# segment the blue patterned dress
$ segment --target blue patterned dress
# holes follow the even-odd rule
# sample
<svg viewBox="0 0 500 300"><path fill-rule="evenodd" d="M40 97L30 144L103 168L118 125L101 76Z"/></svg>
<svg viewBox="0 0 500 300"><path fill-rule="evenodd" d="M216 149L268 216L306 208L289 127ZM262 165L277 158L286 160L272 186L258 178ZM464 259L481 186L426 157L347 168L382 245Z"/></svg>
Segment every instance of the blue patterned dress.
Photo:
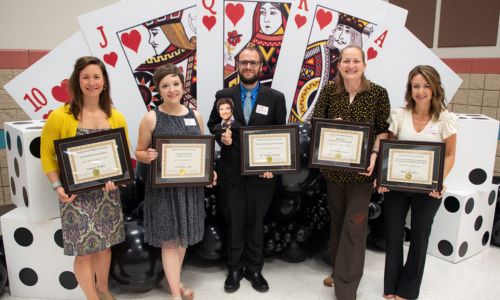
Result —
<svg viewBox="0 0 500 300"><path fill-rule="evenodd" d="M204 230L204 187L181 187L151 188L150 172L147 172L144 205L145 242L155 247L165 247L169 248L186 247L198 243L203 238ZM180 116L172 116L155 109L156 115L156 125L152 136L179 135L200 135L201 133L199 125L191 108L186 115Z"/></svg>
<svg viewBox="0 0 500 300"><path fill-rule="evenodd" d="M81 256L99 252L125 240L125 235L120 198L119 189L108 193L104 192L100 189L79 193L73 202L69 203L60 202L61 219L64 245L64 255ZM101 131L100 129L87 129L77 128L77 135L82 135L94 132Z"/></svg>

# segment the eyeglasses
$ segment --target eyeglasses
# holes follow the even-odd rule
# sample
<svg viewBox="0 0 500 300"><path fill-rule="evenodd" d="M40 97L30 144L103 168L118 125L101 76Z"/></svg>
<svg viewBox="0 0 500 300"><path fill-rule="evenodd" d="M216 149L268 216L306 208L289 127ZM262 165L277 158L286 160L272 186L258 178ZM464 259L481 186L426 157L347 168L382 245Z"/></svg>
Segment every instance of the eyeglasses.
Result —
<svg viewBox="0 0 500 300"><path fill-rule="evenodd" d="M251 65L250 66L255 68L256 67L260 65L260 62L256 61L248 61L244 60L242 61L238 61L238 66L241 67L246 67L247 65Z"/></svg>

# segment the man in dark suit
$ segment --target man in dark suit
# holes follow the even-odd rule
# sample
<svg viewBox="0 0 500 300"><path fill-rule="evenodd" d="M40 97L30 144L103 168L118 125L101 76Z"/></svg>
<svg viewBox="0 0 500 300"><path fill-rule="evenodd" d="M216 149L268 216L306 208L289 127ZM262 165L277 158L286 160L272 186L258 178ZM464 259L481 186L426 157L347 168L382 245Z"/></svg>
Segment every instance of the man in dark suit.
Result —
<svg viewBox="0 0 500 300"><path fill-rule="evenodd" d="M215 125L220 124L222 120L217 109L217 100L221 98L232 98L234 103L234 118L243 126L285 125L286 121L286 108L285 99L282 93L260 84L258 79L262 68L263 58L257 49L249 47L242 50L236 59L240 80L239 84L216 92L216 100L207 124L210 132L216 135L216 139L221 147L221 154L218 171L220 207L229 227L227 233L227 254L229 271L224 287L227 292L235 292L240 286L240 281L244 276L252 283L252 287L258 291L265 292L270 288L261 273L264 261L263 252L263 221L273 197L276 183L276 179L271 172L265 172L258 176L241 176L239 132L235 129L228 129L224 131L214 130Z"/></svg>

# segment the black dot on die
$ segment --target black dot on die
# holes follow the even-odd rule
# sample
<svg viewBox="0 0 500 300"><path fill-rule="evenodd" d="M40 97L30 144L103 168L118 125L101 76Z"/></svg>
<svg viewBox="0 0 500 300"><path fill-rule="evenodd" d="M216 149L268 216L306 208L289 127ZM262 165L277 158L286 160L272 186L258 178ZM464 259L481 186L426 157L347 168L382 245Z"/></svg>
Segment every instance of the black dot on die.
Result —
<svg viewBox="0 0 500 300"><path fill-rule="evenodd" d="M62 229L58 229L54 234L54 240L57 245L61 248L63 248L63 240Z"/></svg>
<svg viewBox="0 0 500 300"><path fill-rule="evenodd" d="M479 231L481 227L483 222L483 218L482 216L478 216L475 221L474 224L474 229L477 231Z"/></svg>
<svg viewBox="0 0 500 300"><path fill-rule="evenodd" d="M489 235L489 231L487 231L483 234L482 241L482 245L484 246L488 243L490 234Z"/></svg>
<svg viewBox="0 0 500 300"><path fill-rule="evenodd" d="M486 181L487 177L487 173L482 169L478 168L476 168L469 173L469 179L472 184L478 185L482 184Z"/></svg>
<svg viewBox="0 0 500 300"><path fill-rule="evenodd" d="M9 131L7 131L6 134L6 139L7 145L9 152L11 149L12 143L11 141L11 137Z"/></svg>
<svg viewBox="0 0 500 300"><path fill-rule="evenodd" d="M446 208L449 212L454 213L458 211L460 207L460 203L457 198L452 196L447 196L444 202L445 209Z"/></svg>
<svg viewBox="0 0 500 300"><path fill-rule="evenodd" d="M68 290L70 290L75 289L78 285L78 283L75 276L73 272L67 271L63 272L62 272L59 277L59 281L62 287Z"/></svg>
<svg viewBox="0 0 500 300"><path fill-rule="evenodd" d="M460 246L458 252L460 257L462 257L466 255L468 248L468 244L467 242L463 242Z"/></svg>
<svg viewBox="0 0 500 300"><path fill-rule="evenodd" d="M37 158L40 158L40 137L37 137L31 141L30 144L29 148L32 155Z"/></svg>
<svg viewBox="0 0 500 300"><path fill-rule="evenodd" d="M24 227L20 227L14 231L14 240L21 246L25 247L30 246L33 242L33 235L30 230Z"/></svg>
<svg viewBox="0 0 500 300"><path fill-rule="evenodd" d="M17 158L14 158L14 170L17 177L19 178L20 172L19 168L19 164Z"/></svg>
<svg viewBox="0 0 500 300"><path fill-rule="evenodd" d="M18 125L33 124L33 121L16 121L18 122L14 122L12 123Z"/></svg>
<svg viewBox="0 0 500 300"><path fill-rule="evenodd" d="M19 156L22 157L23 148L22 141L19 135L17 138L17 147Z"/></svg>
<svg viewBox="0 0 500 300"><path fill-rule="evenodd" d="M33 269L29 268L24 268L20 270L19 274L19 278L21 282L27 286L31 286L35 285L38 281L38 276L36 272Z"/></svg>
<svg viewBox="0 0 500 300"><path fill-rule="evenodd" d="M11 190L14 196L16 193L16 189L15 182L13 177L11 177L10 180L10 184Z"/></svg>
<svg viewBox="0 0 500 300"><path fill-rule="evenodd" d="M465 208L465 210L466 214L470 214L472 211L474 207L474 200L473 198L469 198L466 203Z"/></svg>
<svg viewBox="0 0 500 300"><path fill-rule="evenodd" d="M453 247L451 243L449 241L445 240L441 240L438 244L438 249L441 254L445 256L450 256L453 252Z"/></svg>
<svg viewBox="0 0 500 300"><path fill-rule="evenodd" d="M495 190L492 190L489 195L488 199L488 203L490 206L494 204L496 196Z"/></svg>
<svg viewBox="0 0 500 300"><path fill-rule="evenodd" d="M43 129L43 126L34 126L30 127L25 128L27 129L36 130Z"/></svg>
<svg viewBox="0 0 500 300"><path fill-rule="evenodd" d="M22 194L24 202L26 207L29 207L29 200L27 191L25 187L23 186L22 190Z"/></svg>

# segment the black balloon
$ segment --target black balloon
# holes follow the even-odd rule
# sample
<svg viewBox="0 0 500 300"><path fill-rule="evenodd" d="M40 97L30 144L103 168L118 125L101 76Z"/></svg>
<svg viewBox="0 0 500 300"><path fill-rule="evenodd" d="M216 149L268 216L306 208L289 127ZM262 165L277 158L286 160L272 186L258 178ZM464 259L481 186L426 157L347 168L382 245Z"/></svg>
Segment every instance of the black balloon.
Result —
<svg viewBox="0 0 500 300"><path fill-rule="evenodd" d="M144 292L150 290L155 287L162 278L164 274L161 261L161 253L160 248L151 247L144 242L144 228L141 219L136 219L132 216L125 216L125 223L126 238L124 242L112 247L112 258L110 272L110 276L113 284L128 292Z"/></svg>
<svg viewBox="0 0 500 300"><path fill-rule="evenodd" d="M119 185L120 192L120 196L122 207L124 214L129 214L133 212L139 205L144 199L145 190L144 179L136 172L133 182L129 183L124 187Z"/></svg>
<svg viewBox="0 0 500 300"><path fill-rule="evenodd" d="M287 221L295 219L302 211L304 203L301 193L289 194L284 194L277 192L271 204L270 209L268 213L270 217L274 220L281 221Z"/></svg>
<svg viewBox="0 0 500 300"><path fill-rule="evenodd" d="M492 230L491 239L491 243L497 246L500 246L500 216L495 217L495 218Z"/></svg>
<svg viewBox="0 0 500 300"><path fill-rule="evenodd" d="M198 256L204 259L209 260L217 260L223 257L225 253L224 245L223 240L222 231L220 225L208 222L205 225L205 230L203 240L196 246L195 250Z"/></svg>
<svg viewBox="0 0 500 300"><path fill-rule="evenodd" d="M285 192L289 194L292 193L301 193L309 188L316 183L319 177L319 172L317 168L308 168L309 158L310 137L311 125L306 123L297 124L299 129L300 164L301 168L300 173L284 174L279 178L277 186L277 191Z"/></svg>
<svg viewBox="0 0 500 300"><path fill-rule="evenodd" d="M370 202L369 205L369 212L368 216L370 220L372 220L378 218L381 214L382 211L381 208L379 204L374 202Z"/></svg>
<svg viewBox="0 0 500 300"><path fill-rule="evenodd" d="M297 263L301 262L307 259L307 253L306 253L304 245L295 241L291 241L287 248L283 250L281 257L284 260L288 262Z"/></svg>

